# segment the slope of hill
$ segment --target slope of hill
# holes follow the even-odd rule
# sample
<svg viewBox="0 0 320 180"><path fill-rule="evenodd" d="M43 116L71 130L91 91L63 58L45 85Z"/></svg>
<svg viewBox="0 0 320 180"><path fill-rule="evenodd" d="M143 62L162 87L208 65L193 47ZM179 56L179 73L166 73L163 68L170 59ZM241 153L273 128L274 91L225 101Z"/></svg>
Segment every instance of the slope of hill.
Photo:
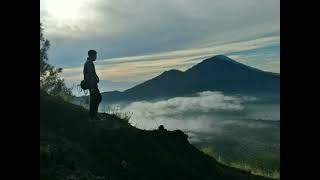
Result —
<svg viewBox="0 0 320 180"><path fill-rule="evenodd" d="M222 55L218 55L205 60L189 69L184 72L177 70L172 70L166 71L158 76L127 90L123 92L108 92L102 93L105 100L109 102L122 101L131 101L149 99L174 97L187 95L203 91L220 91L227 93L263 95L268 94L279 94L280 88L280 74L272 73L259 70L240 63L227 57Z"/></svg>
<svg viewBox="0 0 320 180"><path fill-rule="evenodd" d="M216 160L205 154L190 144L187 135L178 130L174 131L158 130L146 131L134 128L126 122L116 117L105 114L106 120L95 123L88 123L86 110L78 106L70 104L49 96L42 92L40 95L40 175L41 179L77 179L81 178L92 179L106 179L110 180L123 179L141 180L160 179L191 179L244 180L252 179L263 180L267 178L252 175L246 172L242 171L219 164Z"/></svg>

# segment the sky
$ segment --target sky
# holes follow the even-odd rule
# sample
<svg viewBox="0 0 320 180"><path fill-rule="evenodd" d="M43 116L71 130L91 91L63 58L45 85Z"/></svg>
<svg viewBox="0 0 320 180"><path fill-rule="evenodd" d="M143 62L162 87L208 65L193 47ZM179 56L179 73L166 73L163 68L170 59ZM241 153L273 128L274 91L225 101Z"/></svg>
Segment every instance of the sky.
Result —
<svg viewBox="0 0 320 180"><path fill-rule="evenodd" d="M82 70L89 49L96 49L99 57L95 63L97 71L101 81L99 85L101 91L124 90L160 74L165 70L174 69L185 70L207 58L215 55L222 54L242 63L267 71L280 73L280 0L222 0L126 0L40 0L40 20L43 24L45 29L45 37L50 40L49 61L53 65L64 69L62 76L70 87L77 84L83 79Z"/></svg>

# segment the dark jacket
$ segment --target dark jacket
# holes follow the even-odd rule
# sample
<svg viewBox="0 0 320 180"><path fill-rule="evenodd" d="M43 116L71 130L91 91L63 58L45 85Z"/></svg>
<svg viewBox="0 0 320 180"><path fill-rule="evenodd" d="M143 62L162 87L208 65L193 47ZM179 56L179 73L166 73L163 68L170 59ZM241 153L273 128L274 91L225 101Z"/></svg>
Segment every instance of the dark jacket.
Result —
<svg viewBox="0 0 320 180"><path fill-rule="evenodd" d="M96 73L94 64L91 60L87 60L85 63L83 72L84 76L84 79L88 84L90 88L97 88L97 83L99 82L99 78Z"/></svg>

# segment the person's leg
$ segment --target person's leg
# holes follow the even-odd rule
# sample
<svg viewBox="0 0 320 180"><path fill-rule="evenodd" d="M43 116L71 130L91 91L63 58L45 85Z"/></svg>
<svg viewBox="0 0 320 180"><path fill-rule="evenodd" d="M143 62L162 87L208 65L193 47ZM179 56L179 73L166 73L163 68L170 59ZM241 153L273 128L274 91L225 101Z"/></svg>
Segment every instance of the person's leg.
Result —
<svg viewBox="0 0 320 180"><path fill-rule="evenodd" d="M95 114L97 117L99 105L101 101L101 95L99 90L97 87L95 97Z"/></svg>
<svg viewBox="0 0 320 180"><path fill-rule="evenodd" d="M95 102L94 98L95 100L94 93L95 92L90 92L90 99L89 110L89 114L90 118L94 118L95 116Z"/></svg>
<svg viewBox="0 0 320 180"><path fill-rule="evenodd" d="M101 95L98 88L95 88L90 90L90 105L89 110L90 118L93 119L97 119L98 110L99 104L101 100Z"/></svg>
<svg viewBox="0 0 320 180"><path fill-rule="evenodd" d="M95 116L98 117L98 104L95 104Z"/></svg>

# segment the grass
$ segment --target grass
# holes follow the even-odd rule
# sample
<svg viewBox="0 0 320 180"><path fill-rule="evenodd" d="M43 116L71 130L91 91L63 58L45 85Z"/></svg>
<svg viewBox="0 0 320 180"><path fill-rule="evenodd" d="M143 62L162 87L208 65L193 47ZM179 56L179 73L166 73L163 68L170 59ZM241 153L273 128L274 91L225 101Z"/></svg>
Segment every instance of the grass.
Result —
<svg viewBox="0 0 320 180"><path fill-rule="evenodd" d="M216 159L219 163L232 167L246 171L252 173L250 174L258 175L275 179L280 179L280 172L277 170L270 170L264 169L254 166L247 164L249 163L241 162L228 162L221 157L218 152L211 147L205 147L207 148L202 148L201 151Z"/></svg>
<svg viewBox="0 0 320 180"><path fill-rule="evenodd" d="M104 113L117 117L117 118L122 120L128 123L129 123L130 118L131 118L133 113L131 112L124 112L120 110L122 109L118 106L109 106L105 107Z"/></svg>

